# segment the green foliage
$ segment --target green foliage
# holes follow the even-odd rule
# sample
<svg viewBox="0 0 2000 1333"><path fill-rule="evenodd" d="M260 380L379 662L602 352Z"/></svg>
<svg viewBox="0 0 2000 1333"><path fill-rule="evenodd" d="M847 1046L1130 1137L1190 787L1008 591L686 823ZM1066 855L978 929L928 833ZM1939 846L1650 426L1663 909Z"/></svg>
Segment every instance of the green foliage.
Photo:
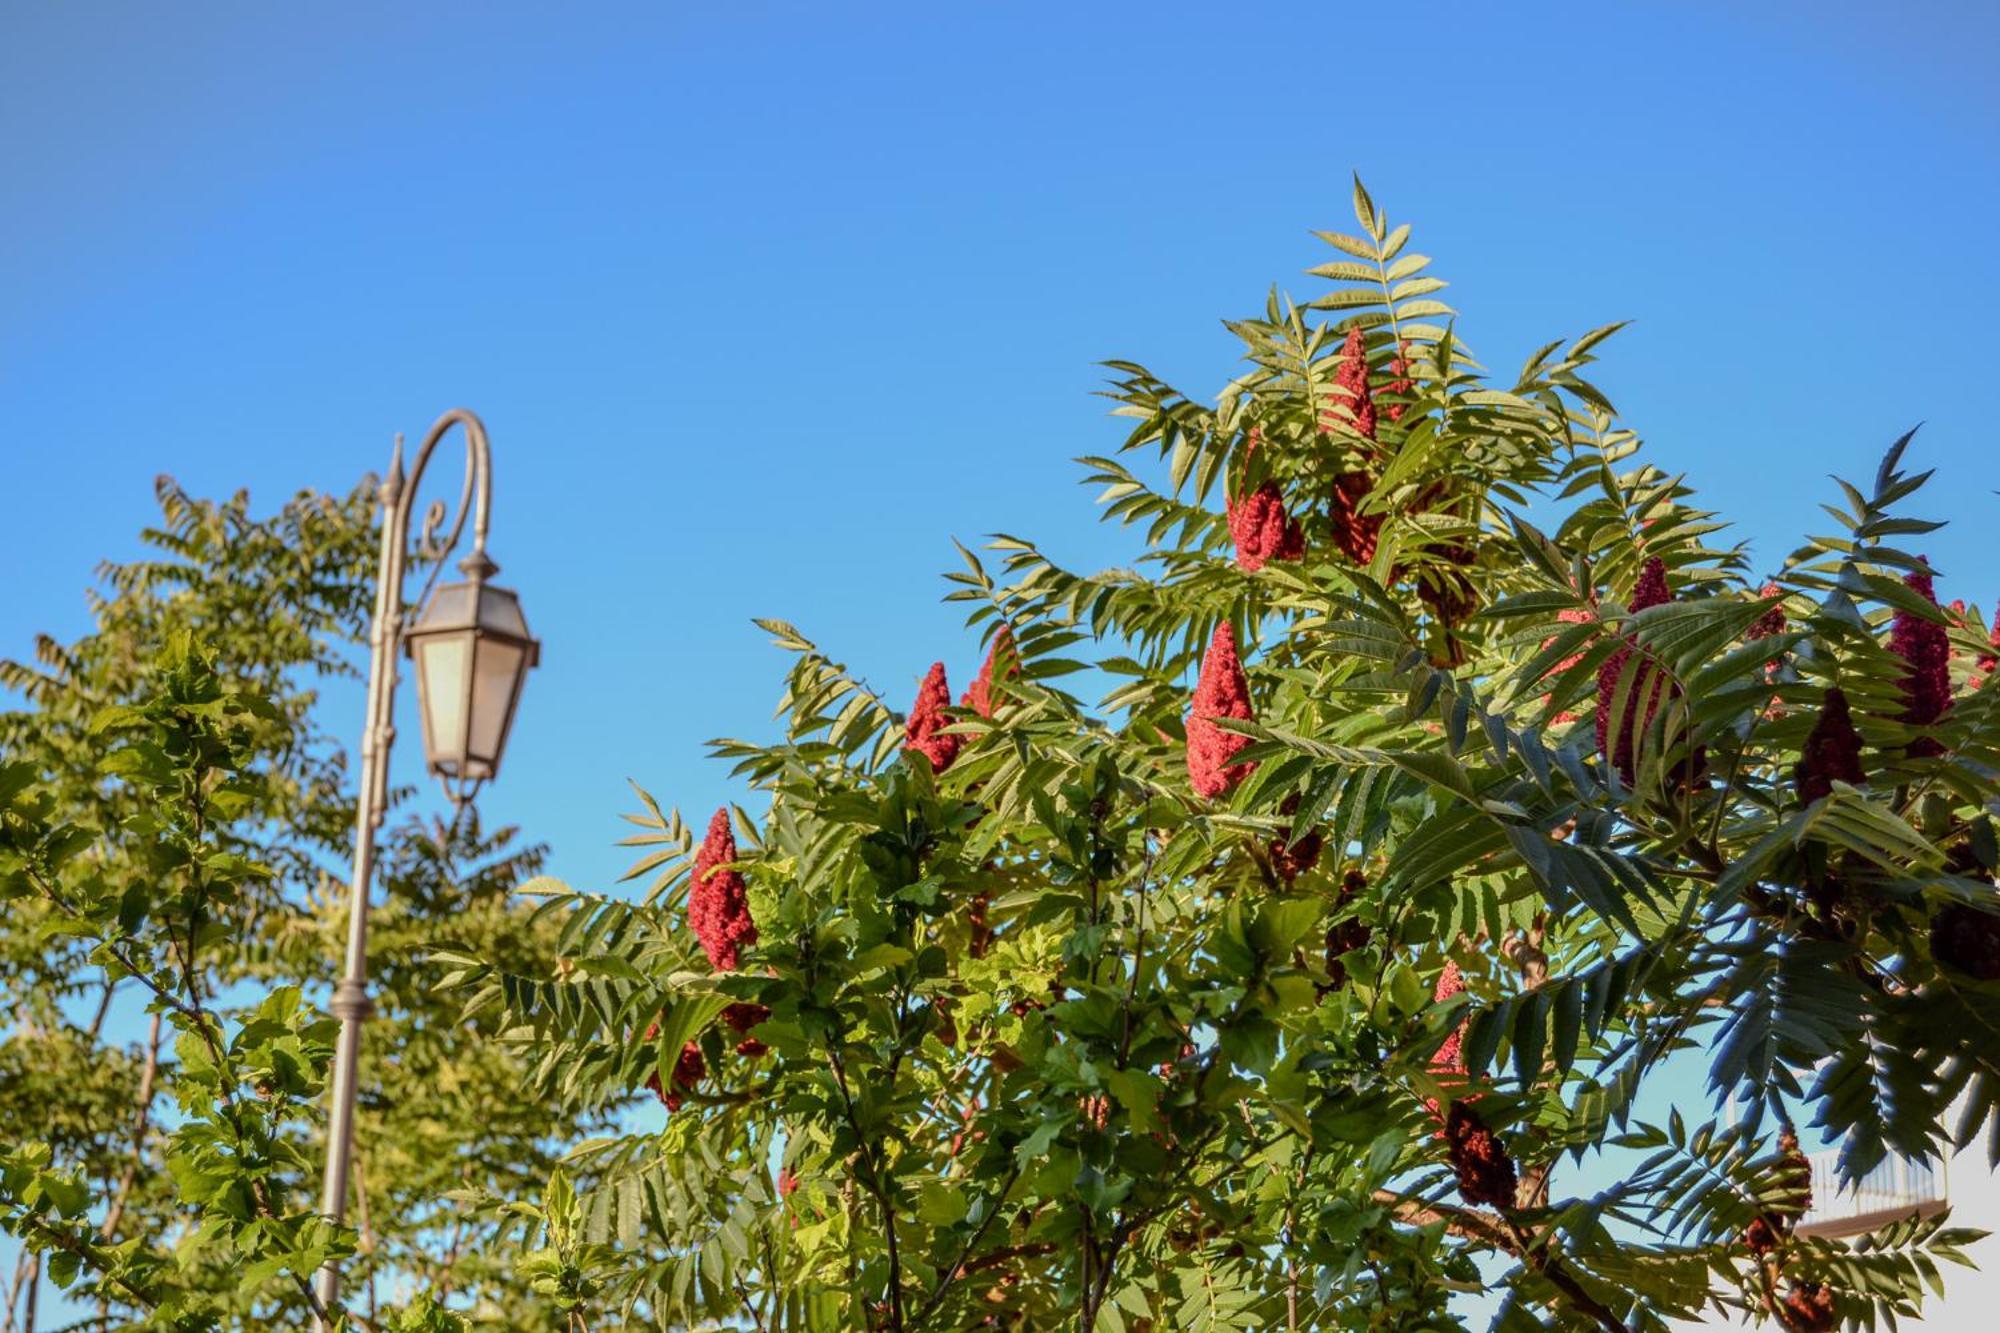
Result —
<svg viewBox="0 0 2000 1333"><path fill-rule="evenodd" d="M564 1118L518 1096L522 1066L491 1025L459 1023L456 1000L438 995L433 951L449 945L525 970L554 963L553 928L536 927L516 890L539 870L546 852L509 829L485 832L471 810L448 826L410 819L385 829L370 952L376 1014L365 1037L351 1232L334 1236L315 1220L328 1025L316 1008L340 956L353 803L337 734L353 719L324 719L318 682L347 674L372 601L376 544L372 485L339 499L304 494L270 516L254 516L244 495L215 505L161 481L162 527L148 532L149 559L104 568L91 632L70 645L41 639L35 664L0 663L0 676L26 706L0 715L0 804L7 808L0 935L0 1143L10 1144L5 1194L27 1246L7 1288L7 1319L38 1271L62 1281L105 1325L296 1329L307 1308L297 1279L325 1252L350 1249L347 1290L360 1328L405 1316L377 1309L377 1292L426 1291L450 1317L516 1327L562 1324L515 1267L518 1243L455 1198L467 1190L530 1194L549 1176L559 1139L596 1128L590 1117Z"/></svg>
<svg viewBox="0 0 2000 1333"><path fill-rule="evenodd" d="M540 1262L537 1280L609 1321L676 1329L745 1320L759 1328L1456 1329L1458 1293L1498 1293L1498 1328L1663 1329L1712 1305L1770 1318L1788 1280L1826 1282L1853 1325L1905 1318L1969 1236L1938 1221L1899 1223L1854 1246L1784 1234L1762 1260L1743 1243L1752 1222L1802 1206L1769 1136L1779 1118L1814 1119L1842 1140L1851 1176L1892 1152L1924 1157L2000 1125L1994 987L1934 958L1929 923L1947 902L1998 910L1990 819L2000 730L1977 615L1955 624L1957 706L1924 731L1901 720L1904 666L1884 645L1895 612L1946 620L1900 582L1919 562L1891 543L1930 526L1901 512L1918 488L1894 448L1870 491L1843 486L1839 536L1808 538L1766 593L1683 480L1653 467L1586 375L1614 325L1538 350L1512 379L1494 379L1462 342L1429 264L1356 184L1357 234L1326 233L1328 292L1233 322L1246 363L1210 405L1121 360L1108 393L1131 429L1118 456L1083 460L1108 516L1143 538L1136 566L1083 575L1008 535L947 576L973 627L1013 644L992 682L995 710L949 715L964 748L943 772L899 749L902 718L791 624L758 621L792 657L776 740L716 742L762 812L736 811L737 857L761 937L735 972L714 971L686 928L692 840L680 817L641 793L637 901L545 887L563 962L538 971L455 950L448 982L534 1064L537 1093L572 1114L671 1089L667 1121L577 1143L573 1249ZM1182 753L1193 670L1219 623L1243 644L1256 719L1219 721L1256 769L1222 799L1194 796ZM1869 781L1802 805L1794 774L1828 685L1853 701ZM1269 481L1304 534L1305 557L1247 573L1230 559L1227 507ZM1633 1114L1639 1090L1674 1055L1706 1059L1728 1122L1649 1124ZM1475 1161L1439 1128L1451 1101L1473 1106L1519 1174L1511 1200L1471 1204L1453 1188ZM1370 361L1374 433L1341 365L1355 329ZM1596 1195L1565 1196L1574 1163L1636 1162ZM1676 597L1633 610L1641 569L1659 559ZM767 1006L744 1047L725 1006ZM1066 689L1086 666L1108 691L1092 703ZM1433 999L1448 962L1464 977L1462 998ZM1287 850L1313 837L1324 850L1303 872Z"/></svg>
<svg viewBox="0 0 2000 1333"><path fill-rule="evenodd" d="M348 1254L351 1242L314 1213L299 1184L313 1166L297 1131L322 1093L331 1058L333 1025L303 1005L297 988L279 988L232 1022L212 1009L199 956L267 868L222 845L209 831L250 799L239 781L261 735L279 719L269 702L225 682L184 632L165 648L147 697L101 711L91 729L114 740L100 766L132 790L142 823L145 881L108 880L86 854L95 840L84 829L55 819L52 793L34 789L29 765L9 763L0 782L13 795L0 819L0 897L36 900L44 937L73 939L109 979L136 981L174 1034L176 1120L164 1153L176 1192L190 1214L192 1239L231 1255L236 1293L254 1311L300 1310L311 1303L309 1278L324 1262ZM220 1313L208 1292L182 1287L161 1257L136 1243L107 1246L89 1212L96 1199L86 1176L55 1164L47 1143L30 1143L0 1178L0 1225L50 1257L50 1278L65 1288L82 1276L104 1297L132 1301L165 1326L212 1324Z"/></svg>

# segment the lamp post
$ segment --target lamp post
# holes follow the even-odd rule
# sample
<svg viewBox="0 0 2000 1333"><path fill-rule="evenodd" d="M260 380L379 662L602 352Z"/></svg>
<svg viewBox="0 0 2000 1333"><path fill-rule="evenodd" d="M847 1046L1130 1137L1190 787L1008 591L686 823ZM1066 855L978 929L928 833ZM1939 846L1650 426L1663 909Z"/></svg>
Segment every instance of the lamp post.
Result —
<svg viewBox="0 0 2000 1333"><path fill-rule="evenodd" d="M427 764L455 805L464 805L484 781L496 775L526 674L539 661L539 643L530 636L515 593L486 582L499 569L485 551L490 505L490 451L484 426L473 412L453 408L433 422L404 477L401 435L379 493L382 523L366 707L344 971L330 1007L341 1023L335 1057L321 1213L336 1224L344 1219L348 1199L359 1057L363 1024L373 1011L367 992L367 930L376 834L386 815L399 644L416 662ZM454 525L440 541L446 511L441 500L429 506L414 551L433 566L413 620L403 596L415 496L433 451L455 425L464 429L468 465ZM469 514L472 519L472 549L458 565L466 580L435 587L445 559L458 545ZM316 1291L329 1312L338 1300L340 1267L330 1261L319 1273Z"/></svg>

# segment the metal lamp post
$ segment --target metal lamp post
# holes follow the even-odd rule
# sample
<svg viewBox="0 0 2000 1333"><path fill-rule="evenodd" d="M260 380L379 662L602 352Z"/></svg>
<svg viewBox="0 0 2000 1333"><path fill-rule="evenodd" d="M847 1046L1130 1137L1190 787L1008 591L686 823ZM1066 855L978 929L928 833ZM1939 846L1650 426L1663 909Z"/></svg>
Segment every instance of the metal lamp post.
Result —
<svg viewBox="0 0 2000 1333"><path fill-rule="evenodd" d="M467 802L483 782L497 774L526 673L539 662L539 643L530 636L515 593L486 582L499 568L485 553L490 504L490 451L484 426L473 412L454 408L432 423L405 478L401 435L379 493L382 521L360 781L344 972L330 1006L340 1025L332 1082L329 1133L321 1212L336 1224L344 1219L348 1199L361 1031L373 1008L367 994L367 930L376 834L386 815L399 644L416 662L427 764L456 806ZM440 541L446 512L441 501L429 506L414 552L434 565L413 619L403 598L403 582L411 548L411 519L418 486L435 448L454 425L464 428L468 465L455 523ZM456 548L470 513L473 549L458 565L466 580L435 587L446 557ZM317 1294L329 1312L337 1301L340 1278L338 1264L328 1263L318 1275Z"/></svg>

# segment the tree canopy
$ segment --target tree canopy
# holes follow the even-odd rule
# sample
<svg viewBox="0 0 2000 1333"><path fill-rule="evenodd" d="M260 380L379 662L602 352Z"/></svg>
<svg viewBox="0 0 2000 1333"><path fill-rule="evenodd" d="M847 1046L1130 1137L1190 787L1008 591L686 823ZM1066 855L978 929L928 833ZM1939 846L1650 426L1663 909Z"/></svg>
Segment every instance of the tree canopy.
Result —
<svg viewBox="0 0 2000 1333"><path fill-rule="evenodd" d="M377 1012L367 1047L354 1228L341 1233L315 1220L329 1026L318 1011L339 954L353 806L338 717L322 717L321 686L348 674L373 596L373 486L339 497L304 494L263 518L245 495L205 502L160 479L161 525L145 533L148 558L103 569L90 632L68 645L43 636L34 663L0 663L0 678L26 705L0 718L0 1195L0 1221L29 1245L6 1288L5 1328L27 1327L39 1250L51 1275L113 1327L297 1329L306 1315L303 1283L325 1253L350 1253L357 1313L374 1307L379 1272L489 1314L537 1309L511 1250L491 1244L449 1200L455 1189L539 1190L565 1134L590 1128L521 1099L519 1057L435 994L431 952L444 941L520 968L554 959L515 892L546 856L512 829L482 831L474 812L444 826L410 816L389 828L371 951Z"/></svg>

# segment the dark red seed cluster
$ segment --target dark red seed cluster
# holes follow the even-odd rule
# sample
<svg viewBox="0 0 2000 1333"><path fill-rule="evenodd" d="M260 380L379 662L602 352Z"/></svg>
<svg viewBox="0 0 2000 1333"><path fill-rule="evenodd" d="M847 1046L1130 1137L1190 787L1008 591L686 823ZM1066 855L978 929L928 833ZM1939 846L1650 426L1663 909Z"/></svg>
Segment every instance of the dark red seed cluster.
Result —
<svg viewBox="0 0 2000 1333"><path fill-rule="evenodd" d="M1254 491L1230 503L1227 509L1227 520L1235 550L1235 562L1247 572L1256 572L1271 560L1294 561L1304 557L1304 542L1302 528L1286 509L1282 490L1274 479L1267 479ZM1253 427L1244 451L1245 465L1258 447L1260 433Z"/></svg>
<svg viewBox="0 0 2000 1333"><path fill-rule="evenodd" d="M1779 1244L1783 1234L1772 1214L1763 1214L1753 1220L1744 1233L1744 1243L1754 1253L1761 1255L1768 1253Z"/></svg>
<svg viewBox="0 0 2000 1333"><path fill-rule="evenodd" d="M2000 981L2000 916L1963 903L1954 903L1940 910L1933 919L1931 933L1931 951L1935 960L1980 981Z"/></svg>
<svg viewBox="0 0 2000 1333"><path fill-rule="evenodd" d="M995 702L992 696L992 685L996 668L1000 669L1003 680L1018 676L1020 665L1011 630L1004 624L999 627L991 641L987 655L973 681L961 699L960 705L989 720L994 716Z"/></svg>
<svg viewBox="0 0 2000 1333"><path fill-rule="evenodd" d="M1976 671L1970 681L1970 687L1976 690L2000 668L2000 606L1996 606L1995 619L1988 636L1989 651L1981 654L1976 661Z"/></svg>
<svg viewBox="0 0 2000 1333"><path fill-rule="evenodd" d="M1801 803L1806 805L1830 795L1834 781L1857 785L1866 780L1861 762L1862 738L1853 724L1848 702L1841 688L1831 687L1826 690L1819 714L1804 744L1800 760L1795 769L1795 782Z"/></svg>
<svg viewBox="0 0 2000 1333"><path fill-rule="evenodd" d="M777 1189L781 1198L789 1198L799 1188L799 1178L787 1168L780 1168L777 1179Z"/></svg>
<svg viewBox="0 0 2000 1333"><path fill-rule="evenodd" d="M1832 1292L1821 1284L1795 1281L1781 1303L1780 1310L1782 1321L1796 1333L1829 1333L1838 1325L1838 1315Z"/></svg>
<svg viewBox="0 0 2000 1333"><path fill-rule="evenodd" d="M1777 636L1785 631L1787 624L1786 614L1782 604L1776 604L1754 621L1746 632L1745 639L1754 640ZM1776 582L1767 582L1759 591L1759 599L1775 598L1782 595L1783 589Z"/></svg>
<svg viewBox="0 0 2000 1333"><path fill-rule="evenodd" d="M1938 721L1951 706L1949 671L1949 634L1945 625L1910 611L1896 612L1889 640L1890 649L1906 663L1902 684L1905 707L1900 720L1915 726L1928 726ZM1934 578L1927 567L1906 576L1903 583L1935 607ZM1913 757L1932 757L1943 753L1943 746L1932 737L1921 737L1911 743L1907 752Z"/></svg>
<svg viewBox="0 0 2000 1333"><path fill-rule="evenodd" d="M1249 495L1229 506L1228 523L1234 544L1236 563L1247 572L1256 572L1271 560L1296 561L1304 557L1303 534L1299 524L1286 510L1282 492L1275 480L1267 480Z"/></svg>
<svg viewBox="0 0 2000 1333"><path fill-rule="evenodd" d="M657 1070L647 1079L645 1086L657 1096L670 1113L679 1110L683 1100L681 1093L694 1089L706 1074L705 1060L697 1043L691 1041L685 1044L676 1061L672 1076L672 1090L664 1089ZM646 1031L646 1040L652 1040L658 1036L659 1026L656 1020Z"/></svg>
<svg viewBox="0 0 2000 1333"><path fill-rule="evenodd" d="M1595 723L1598 748L1629 783L1635 774L1636 741L1656 714L1669 685L1664 674L1642 663L1627 686L1622 712L1615 708L1620 684L1636 650L1625 644L1609 655L1598 669L1598 706ZM1633 614L1673 600L1664 563L1658 556L1647 559L1628 605ZM1617 722L1614 741L1614 716Z"/></svg>
<svg viewBox="0 0 2000 1333"><path fill-rule="evenodd" d="M1252 743L1250 737L1216 727L1214 718L1249 719L1254 717L1247 680L1238 654L1231 625L1225 621L1217 626L1203 660L1187 725L1186 762L1195 794L1209 800L1228 794L1255 766L1231 762L1234 756Z"/></svg>
<svg viewBox="0 0 2000 1333"><path fill-rule="evenodd" d="M1968 673L1967 689L1974 692L1981 688L1996 666L2000 666L2000 653L1995 653L1996 646L2000 646L2000 621L1996 621L1994 628L1989 632L1988 649L1975 656L1973 669ZM1969 631L1975 628L1970 609L1964 599L1955 599L1948 605L1953 629ZM1957 647L1953 646L1950 654L1954 660L1960 655Z"/></svg>
<svg viewBox="0 0 2000 1333"><path fill-rule="evenodd" d="M983 958L990 948L994 933L988 919L992 896L984 891L973 896L967 906L967 918L969 930L968 954L975 959Z"/></svg>
<svg viewBox="0 0 2000 1333"><path fill-rule="evenodd" d="M1582 608L1566 608L1558 612L1558 620L1567 624L1587 623L1595 619L1594 613ZM1554 665L1549 674L1552 678L1559 678L1577 664L1585 654L1577 652L1562 659ZM1565 725L1577 721L1577 714L1568 710L1563 710L1550 719L1553 725ZM1553 696L1545 696L1544 703L1548 703ZM1544 648L1550 641L1544 641Z"/></svg>
<svg viewBox="0 0 2000 1333"><path fill-rule="evenodd" d="M1450 1033L1430 1061L1433 1071L1449 1074L1462 1074L1464 1070L1462 1054L1462 1024ZM1435 985L1434 1002L1442 1005L1460 994L1466 989L1458 962L1448 960Z"/></svg>
<svg viewBox="0 0 2000 1333"><path fill-rule="evenodd" d="M946 712L951 702L944 664L940 661L933 664L920 687L917 698L906 720L905 750L922 754L929 760L933 773L941 773L950 767L959 752L963 738L944 729L951 724Z"/></svg>
<svg viewBox="0 0 2000 1333"><path fill-rule="evenodd" d="M1378 419L1368 381L1369 367L1364 333L1358 325L1348 330L1342 348L1336 382L1342 392L1340 406L1344 408L1351 428L1358 434L1371 441L1377 439Z"/></svg>
<svg viewBox="0 0 2000 1333"><path fill-rule="evenodd" d="M1281 836L1272 840L1267 849L1273 870L1284 882L1289 883L1313 868L1318 862L1323 847L1323 838L1319 830L1311 829L1290 844ZM1296 815L1300 802L1299 794L1293 793L1279 806L1279 814L1286 816Z"/></svg>
<svg viewBox="0 0 2000 1333"><path fill-rule="evenodd" d="M1779 1145L1783 1154L1778 1170L1791 1197L1785 1204L1760 1214L1746 1229L1744 1239L1746 1246L1760 1256L1767 1254L1792 1234L1798 1218L1812 1207L1811 1172L1810 1163L1801 1151L1799 1139L1791 1126L1787 1124L1780 1134Z"/></svg>
<svg viewBox="0 0 2000 1333"><path fill-rule="evenodd" d="M1787 627L1787 616L1782 602L1777 602L1752 623L1745 635L1746 641L1752 642L1781 635ZM1782 596L1783 588L1775 582L1768 582L1759 589L1759 599L1773 599ZM1764 673L1767 680L1774 680L1782 667L1782 660L1776 656L1766 661ZM1769 716L1782 709L1782 701L1774 697L1769 706Z"/></svg>
<svg viewBox="0 0 2000 1333"><path fill-rule="evenodd" d="M1366 472L1352 472L1336 477L1329 510L1330 531L1336 546L1355 565L1365 565L1372 561L1377 548L1382 518L1380 514L1361 514L1359 509L1372 489L1372 478Z"/></svg>
<svg viewBox="0 0 2000 1333"><path fill-rule="evenodd" d="M1386 390L1397 401L1391 401L1384 410L1391 423L1400 422L1409 405L1400 400L1408 396L1415 386L1410 374L1408 343L1399 341L1396 355L1388 363L1389 382L1385 386Z"/></svg>
<svg viewBox="0 0 2000 1333"><path fill-rule="evenodd" d="M738 1054L753 1058L767 1054L768 1046L763 1042L747 1034L771 1017L771 1011L767 1006L752 1002L736 1002L726 1007L721 1016L725 1024L742 1038L736 1048Z"/></svg>
<svg viewBox="0 0 2000 1333"><path fill-rule="evenodd" d="M756 944L758 933L748 907L746 882L740 872L726 868L738 855L726 808L716 810L693 863L689 901L689 923L713 967L726 972L739 966L741 947Z"/></svg>
<svg viewBox="0 0 2000 1333"><path fill-rule="evenodd" d="M1350 917L1335 923L1325 934L1325 964L1330 980L1322 995L1343 989L1347 978L1343 955L1353 950L1365 947L1372 940L1372 929L1367 923ZM1367 888L1367 881L1359 870L1348 870L1344 876L1337 906L1342 909L1349 908Z"/></svg>
<svg viewBox="0 0 2000 1333"><path fill-rule="evenodd" d="M1461 1100L1452 1104L1446 1122L1445 1135L1460 1194L1470 1204L1510 1209L1515 1205L1518 1182L1516 1166L1497 1137L1468 1102Z"/></svg>
<svg viewBox="0 0 2000 1333"><path fill-rule="evenodd" d="M1364 565L1373 560L1383 519L1380 514L1364 514L1359 511L1373 487L1373 478L1367 471L1355 471L1336 476L1329 509L1330 532L1337 548L1354 564ZM1321 412L1321 431L1328 434L1343 420L1341 408L1345 408L1345 424L1369 442L1377 439L1377 415L1368 384L1368 363L1364 336L1358 327L1349 330L1344 343L1336 382L1343 392L1341 405Z"/></svg>
<svg viewBox="0 0 2000 1333"><path fill-rule="evenodd" d="M1430 1068L1447 1086L1462 1083L1465 1070L1462 1047L1464 1026L1462 1021L1451 1031L1431 1058ZM1456 961L1448 959L1434 987L1433 1002L1442 1005L1466 990L1461 969ZM1434 1117L1442 1116L1444 1108L1437 1099L1425 1098L1425 1105Z"/></svg>

